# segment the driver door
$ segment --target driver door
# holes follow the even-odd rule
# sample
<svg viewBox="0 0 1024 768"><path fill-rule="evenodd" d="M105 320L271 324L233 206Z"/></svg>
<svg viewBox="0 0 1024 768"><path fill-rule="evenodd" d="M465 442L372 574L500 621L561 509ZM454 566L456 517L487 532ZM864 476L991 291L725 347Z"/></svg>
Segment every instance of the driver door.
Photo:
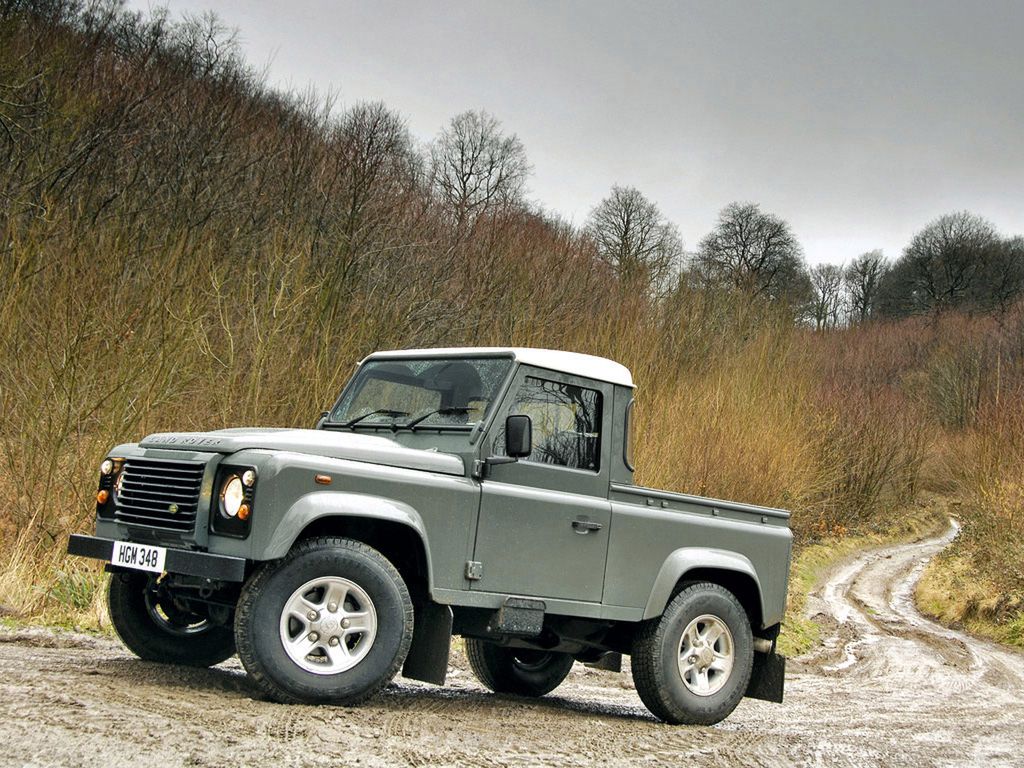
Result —
<svg viewBox="0 0 1024 768"><path fill-rule="evenodd" d="M594 602L601 602L611 511L608 499L610 435L604 429L611 421L612 387L588 379L522 366L499 411L483 448L484 456L504 454L504 420L510 414L526 414L532 419L533 451L515 463L491 465L487 478L483 480L474 559L482 564L482 576L470 588L494 593Z"/></svg>

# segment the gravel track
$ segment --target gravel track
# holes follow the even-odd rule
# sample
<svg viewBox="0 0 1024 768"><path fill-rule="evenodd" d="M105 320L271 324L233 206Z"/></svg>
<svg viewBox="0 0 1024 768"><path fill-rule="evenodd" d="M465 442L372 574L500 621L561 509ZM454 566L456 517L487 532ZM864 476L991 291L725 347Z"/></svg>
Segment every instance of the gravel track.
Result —
<svg viewBox="0 0 1024 768"><path fill-rule="evenodd" d="M115 641L40 629L0 631L0 766L228 766L555 765L788 765L869 766L1024 765L1024 655L937 625L917 614L911 591L926 561L953 539L955 526L943 537L866 552L836 568L808 602L823 631L824 644L811 655L790 662L785 705L744 700L731 718L714 727L669 727L655 721L641 704L626 673L619 675L577 666L559 690L539 701L491 695L478 686L461 654L454 654L448 685L442 689L399 679L377 698L359 708L284 706L258 700L236 659L207 671L170 667L135 660Z"/></svg>

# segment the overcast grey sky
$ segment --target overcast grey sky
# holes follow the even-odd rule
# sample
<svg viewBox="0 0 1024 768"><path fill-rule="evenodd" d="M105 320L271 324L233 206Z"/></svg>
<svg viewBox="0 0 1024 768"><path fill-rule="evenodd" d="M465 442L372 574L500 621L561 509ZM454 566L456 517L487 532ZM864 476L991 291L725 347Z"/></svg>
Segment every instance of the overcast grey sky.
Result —
<svg viewBox="0 0 1024 768"><path fill-rule="evenodd" d="M536 202L579 224L614 183L636 186L678 225L688 250L713 226L718 210L732 200L754 201L791 222L811 263L845 260L878 246L894 258L916 230L941 213L965 208L989 218L1005 233L1024 233L1024 1L1011 2L595 2L381 2L169 0L174 15L212 10L238 34L251 64L267 68L273 85L336 92L343 104L380 99L405 116L415 137L428 141L452 115L467 109L487 109L523 141L534 169L529 191ZM136 8L150 8L150 0L129 0Z"/></svg>

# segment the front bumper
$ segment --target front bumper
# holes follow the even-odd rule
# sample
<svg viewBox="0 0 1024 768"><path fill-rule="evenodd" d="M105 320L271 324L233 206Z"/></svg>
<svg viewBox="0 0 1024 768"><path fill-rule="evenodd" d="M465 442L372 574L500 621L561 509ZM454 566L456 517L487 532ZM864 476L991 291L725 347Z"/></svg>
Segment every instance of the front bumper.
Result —
<svg viewBox="0 0 1024 768"><path fill-rule="evenodd" d="M246 559L181 549L167 548L165 567L167 572L223 581L241 582L245 580ZM111 539L75 534L70 536L67 548L68 554L110 561L115 541Z"/></svg>

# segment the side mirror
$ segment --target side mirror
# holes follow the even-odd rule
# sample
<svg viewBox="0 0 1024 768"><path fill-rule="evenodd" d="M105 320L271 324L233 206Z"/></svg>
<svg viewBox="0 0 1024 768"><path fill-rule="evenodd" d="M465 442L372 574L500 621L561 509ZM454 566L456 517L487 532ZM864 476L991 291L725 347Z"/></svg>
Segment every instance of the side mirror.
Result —
<svg viewBox="0 0 1024 768"><path fill-rule="evenodd" d="M473 477L483 480L489 473L489 468L496 465L512 464L525 457L529 456L532 451L532 423L530 417L525 415L511 415L506 418L504 438L505 446L505 456L492 456L474 463Z"/></svg>
<svg viewBox="0 0 1024 768"><path fill-rule="evenodd" d="M515 458L523 458L529 456L532 451L532 423L529 416L520 414L508 416L505 423L505 452L508 457Z"/></svg>

